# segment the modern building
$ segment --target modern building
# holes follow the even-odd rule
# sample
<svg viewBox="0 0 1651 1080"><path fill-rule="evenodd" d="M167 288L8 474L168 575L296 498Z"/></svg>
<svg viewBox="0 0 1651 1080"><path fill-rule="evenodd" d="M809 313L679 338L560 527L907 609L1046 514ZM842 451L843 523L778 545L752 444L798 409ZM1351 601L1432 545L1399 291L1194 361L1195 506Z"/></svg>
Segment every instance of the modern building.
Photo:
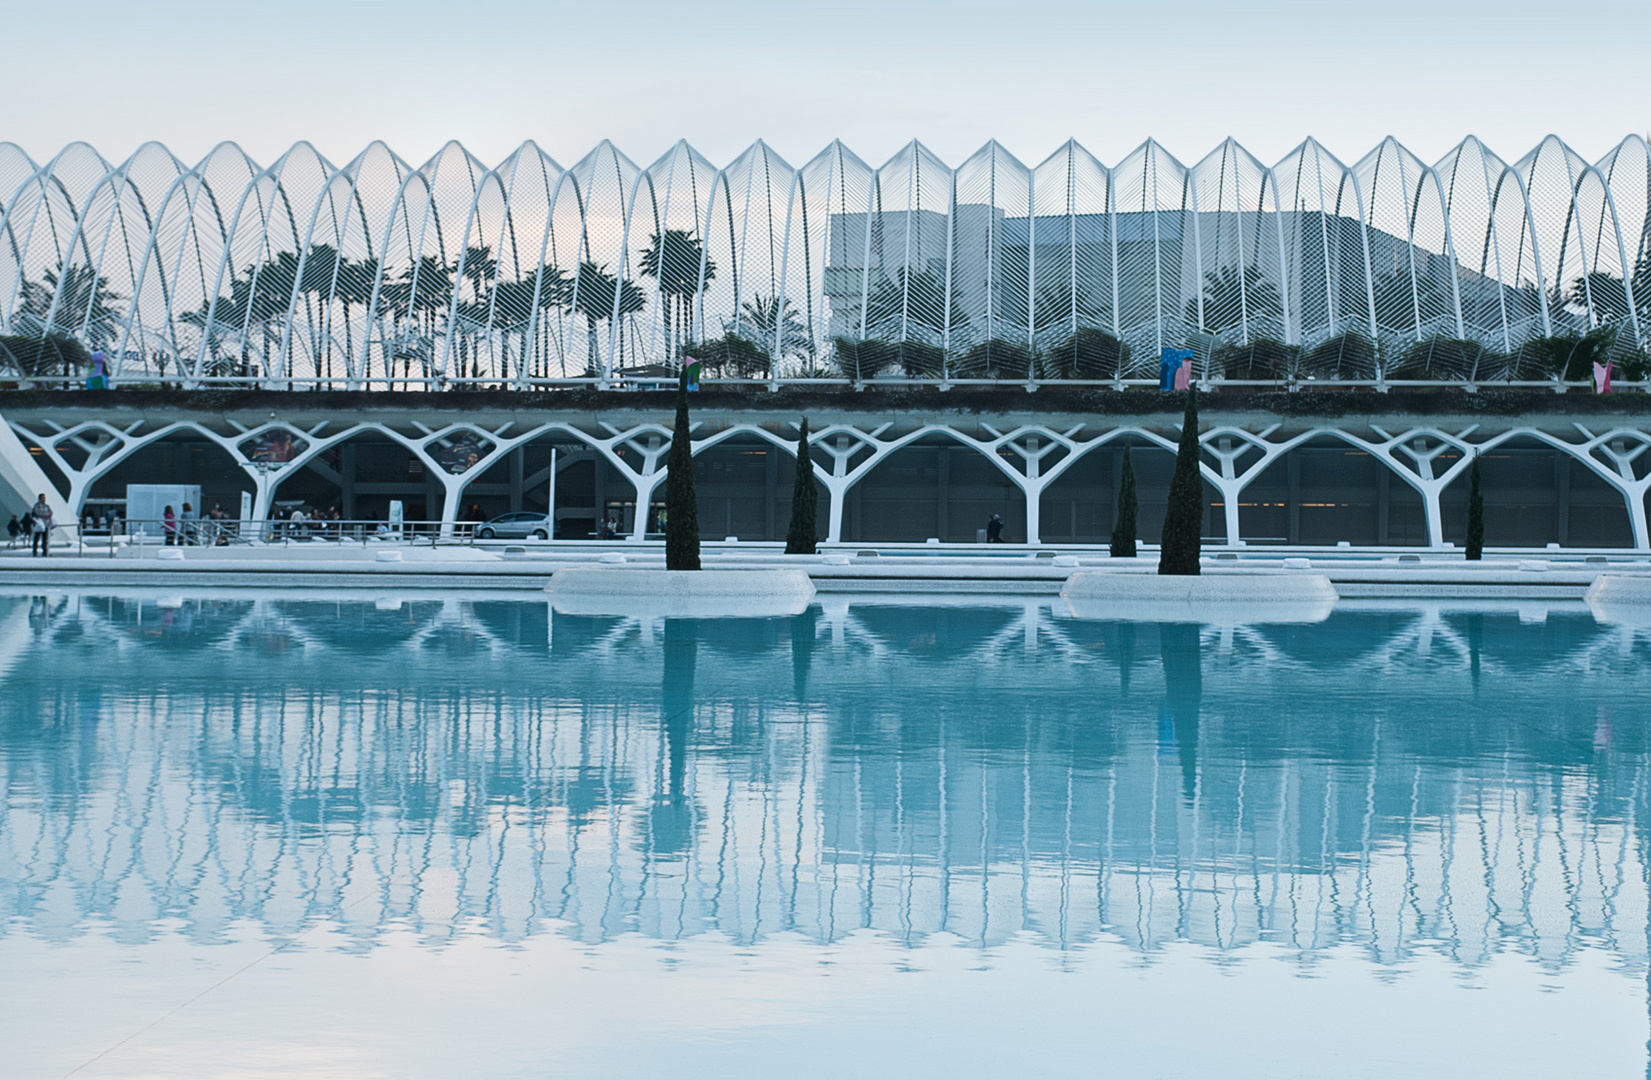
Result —
<svg viewBox="0 0 1651 1080"><path fill-rule="evenodd" d="M1108 166L1071 141L1031 168L994 142L954 168L915 142L875 169L837 142L798 168L761 143L720 167L682 143L644 169L606 142L566 169L530 143L491 168L454 143L417 168L377 143L340 167L302 143L266 166L226 143L192 166L152 143L117 165L76 143L43 164L0 144L0 503L16 511L45 489L66 517L118 506L128 483L191 482L233 514L246 490L259 520L286 501L382 518L395 500L410 518L451 523L473 504L486 514L548 507L553 474L559 535L585 537L610 518L640 540L662 496L670 401L653 391L684 354L706 364L695 439L705 536L777 540L786 532L795 422L809 415L825 537L839 541L968 540L996 512L1016 539L1095 543L1108 538L1123 445L1134 446L1145 539L1155 537L1179 408L1155 395L1160 347L1193 345L1205 400L1206 535L1214 540L1442 544L1461 533L1468 457L1483 456L1489 543L1651 548L1646 505L1651 434L1643 409L1651 296L1651 148L1631 136L1593 164L1553 137L1510 163L1470 138L1429 166L1390 138L1348 167L1311 139L1269 167L1229 140L1189 167L1152 142ZM1630 394L1594 400L1588 375L1602 361ZM114 392L78 391L101 350Z"/></svg>
<svg viewBox="0 0 1651 1080"><path fill-rule="evenodd" d="M1110 166L1071 141L1030 167L994 141L955 168L915 142L875 169L836 142L798 168L761 143L719 167L682 142L644 168L606 142L566 169L530 143L494 166L452 144L418 167L379 143L337 166L303 143L266 165L226 142L194 165L151 143L117 164L76 143L42 164L0 143L0 373L23 383L79 372L88 351L106 351L114 382L361 388L623 382L620 369L675 361L689 343L710 358L710 377L859 377L860 361L844 364L844 343L913 344L896 366L905 375L944 381L981 377L1126 380L1154 375L1159 347L1201 341L1200 374L1209 378L1520 381L1563 375L1520 353L1527 340L1607 329L1625 354L1645 349L1651 287L1651 151L1634 135L1592 163L1552 136L1511 163L1470 137L1430 166L1390 138L1348 167L1312 139L1269 167L1229 139L1189 167L1152 141ZM1429 340L1472 342L1495 355L1466 362L1410 355ZM1061 348L1085 332L1109 336L1105 360L1063 361ZM1354 361L1314 351L1348 336L1364 341ZM1230 355L1260 341L1271 351L1261 367ZM967 354L985 341L1011 358L982 365Z"/></svg>

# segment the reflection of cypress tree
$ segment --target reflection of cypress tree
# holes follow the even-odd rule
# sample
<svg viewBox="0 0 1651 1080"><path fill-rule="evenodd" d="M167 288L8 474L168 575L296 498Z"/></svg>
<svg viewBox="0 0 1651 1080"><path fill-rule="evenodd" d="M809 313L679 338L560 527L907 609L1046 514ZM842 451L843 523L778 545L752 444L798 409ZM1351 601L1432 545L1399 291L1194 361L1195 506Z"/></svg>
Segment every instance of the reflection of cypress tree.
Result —
<svg viewBox="0 0 1651 1080"><path fill-rule="evenodd" d="M1135 627L1131 622L1118 623L1118 643L1120 670L1120 697L1125 698L1129 697L1131 672L1135 654Z"/></svg>
<svg viewBox="0 0 1651 1080"><path fill-rule="evenodd" d="M657 793L650 815L653 852L659 853L680 852L688 846L693 824L693 813L685 794L686 767L693 728L698 639L697 619L666 619L664 623L661 725L666 743L667 769L664 790Z"/></svg>
<svg viewBox="0 0 1651 1080"><path fill-rule="evenodd" d="M699 532L687 398L688 365L684 364L679 376L674 430L668 457L666 488L667 521L666 526L666 557L668 570L700 570ZM646 508L638 506L637 513L646 514Z"/></svg>
<svg viewBox="0 0 1651 1080"><path fill-rule="evenodd" d="M1199 466L1201 451L1198 439L1197 388L1189 386L1175 467L1168 493L1168 499L1161 537L1160 575L1200 575L1199 559L1203 513L1203 483Z"/></svg>
<svg viewBox="0 0 1651 1080"><path fill-rule="evenodd" d="M804 417L800 426L796 451L795 476L791 516L785 550L786 554L811 554L816 553L818 492L812 469L809 448L809 421Z"/></svg>
<svg viewBox="0 0 1651 1080"><path fill-rule="evenodd" d="M1137 504L1136 485L1131 458L1130 448L1126 443L1123 453L1114 524L1110 544L1110 556L1117 558L1134 558L1137 553Z"/></svg>
<svg viewBox="0 0 1651 1080"><path fill-rule="evenodd" d="M816 638L816 631L819 609L811 605L807 610L791 620L790 630L791 636L794 694L799 703L806 701L808 681Z"/></svg>
<svg viewBox="0 0 1651 1080"><path fill-rule="evenodd" d="M1166 701L1182 772L1184 798L1191 800L1196 790L1199 717L1201 705L1201 656L1198 624L1177 623L1160 625L1160 651L1165 675Z"/></svg>
<svg viewBox="0 0 1651 1080"><path fill-rule="evenodd" d="M1480 484L1479 456L1475 451L1470 471L1466 549L1465 559L1475 561L1481 561L1484 535L1483 500Z"/></svg>
<svg viewBox="0 0 1651 1080"><path fill-rule="evenodd" d="M1483 615L1475 613L1467 617L1468 640L1470 651L1470 679L1475 693L1479 690L1481 650L1483 641Z"/></svg>

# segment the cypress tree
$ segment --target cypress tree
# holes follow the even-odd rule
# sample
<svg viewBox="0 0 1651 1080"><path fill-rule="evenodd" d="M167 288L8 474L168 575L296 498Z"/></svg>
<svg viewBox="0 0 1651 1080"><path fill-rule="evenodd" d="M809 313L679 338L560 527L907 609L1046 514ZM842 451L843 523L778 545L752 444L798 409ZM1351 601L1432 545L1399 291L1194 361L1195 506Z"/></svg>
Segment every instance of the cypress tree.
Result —
<svg viewBox="0 0 1651 1080"><path fill-rule="evenodd" d="M1484 535L1483 506L1478 455L1475 451L1470 471L1466 549L1466 560L1481 561Z"/></svg>
<svg viewBox="0 0 1651 1080"><path fill-rule="evenodd" d="M1117 497L1114 528L1111 536L1110 553L1113 558L1134 558L1137 554L1137 505L1136 484L1132 464L1130 447L1126 443L1123 455L1119 489Z"/></svg>
<svg viewBox="0 0 1651 1080"><path fill-rule="evenodd" d="M1188 386L1185 411L1173 476L1170 484L1160 547L1159 575L1200 575L1199 559L1203 510L1203 488L1199 465L1201 453L1198 437L1196 386Z"/></svg>
<svg viewBox="0 0 1651 1080"><path fill-rule="evenodd" d="M668 570L700 571L699 530L691 448L689 414L687 399L687 368L685 364L679 375L675 423L667 461L666 500L666 564Z"/></svg>
<svg viewBox="0 0 1651 1080"><path fill-rule="evenodd" d="M812 554L816 552L817 528L818 490L813 474L809 449L809 421L804 417L800 426L796 454L796 472L790 521L785 550L786 554Z"/></svg>

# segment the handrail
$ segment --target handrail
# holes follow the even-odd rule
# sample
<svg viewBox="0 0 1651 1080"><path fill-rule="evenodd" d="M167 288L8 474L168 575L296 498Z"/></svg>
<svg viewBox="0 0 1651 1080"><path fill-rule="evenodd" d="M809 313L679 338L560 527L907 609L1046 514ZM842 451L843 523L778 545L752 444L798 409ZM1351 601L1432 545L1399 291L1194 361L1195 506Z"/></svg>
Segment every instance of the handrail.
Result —
<svg viewBox="0 0 1651 1080"><path fill-rule="evenodd" d="M294 390L381 392L436 392L469 388L515 392L579 388L624 391L670 389L671 380L617 376L606 380L596 377L395 377L352 380L341 377L298 377L214 376L195 379L125 379L112 381L111 388ZM986 387L1034 392L1042 388L1107 389L1157 388L1156 378L1087 379L922 377L877 375L861 381L845 377L702 378L702 388L751 388L771 391L782 387L837 388L855 392L876 389ZM1548 390L1557 394L1594 388L1589 380L1535 379L1507 380L1427 379L1342 379L1309 377L1282 379L1197 378L1200 388L1208 391L1228 387L1254 387L1290 391L1306 389L1461 389L1470 392L1504 389ZM0 382L21 389L81 390L83 381L77 376L17 376L0 373ZM1651 379L1613 381L1613 389L1651 392Z"/></svg>

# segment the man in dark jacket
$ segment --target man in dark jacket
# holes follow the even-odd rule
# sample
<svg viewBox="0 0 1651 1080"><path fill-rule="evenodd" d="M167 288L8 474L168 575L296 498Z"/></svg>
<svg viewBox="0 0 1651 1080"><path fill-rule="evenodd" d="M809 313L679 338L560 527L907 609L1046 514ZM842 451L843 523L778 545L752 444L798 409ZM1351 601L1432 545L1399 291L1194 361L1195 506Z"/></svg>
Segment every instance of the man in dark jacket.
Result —
<svg viewBox="0 0 1651 1080"><path fill-rule="evenodd" d="M50 534L52 527L53 513L43 492L37 496L37 503L32 507L30 514L33 519L33 538L31 548L31 554L43 557L49 555Z"/></svg>
<svg viewBox="0 0 1651 1080"><path fill-rule="evenodd" d="M992 543L1003 543L1003 532L1004 524L999 514L993 514L987 525L987 542Z"/></svg>

